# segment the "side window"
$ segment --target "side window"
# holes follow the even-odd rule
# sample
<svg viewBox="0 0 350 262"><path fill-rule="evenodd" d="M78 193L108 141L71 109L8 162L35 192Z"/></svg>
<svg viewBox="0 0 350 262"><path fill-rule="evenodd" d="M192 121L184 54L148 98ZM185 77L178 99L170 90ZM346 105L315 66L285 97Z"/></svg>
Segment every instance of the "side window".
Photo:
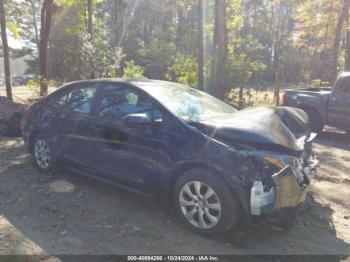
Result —
<svg viewBox="0 0 350 262"><path fill-rule="evenodd" d="M67 106L71 111L76 112L87 114L89 114L92 108L92 103L94 95L96 91L96 86L89 86L91 87L87 87L75 88L68 93L67 102Z"/></svg>
<svg viewBox="0 0 350 262"><path fill-rule="evenodd" d="M51 97L48 101L47 104L48 105L51 107L58 108L62 108L64 107L67 100L68 94L67 92L64 92L56 96Z"/></svg>
<svg viewBox="0 0 350 262"><path fill-rule="evenodd" d="M132 88L124 86L119 86L115 84L109 84L104 87L102 92L102 96L99 104L98 111L98 116L107 118L111 118L117 120L122 120L126 115L134 113L149 113L153 120L158 121L162 118L162 113L157 109L155 104L147 97Z"/></svg>
<svg viewBox="0 0 350 262"><path fill-rule="evenodd" d="M350 77L344 77L346 78L342 79L340 84L337 90L335 91L340 94L340 93L350 95Z"/></svg>

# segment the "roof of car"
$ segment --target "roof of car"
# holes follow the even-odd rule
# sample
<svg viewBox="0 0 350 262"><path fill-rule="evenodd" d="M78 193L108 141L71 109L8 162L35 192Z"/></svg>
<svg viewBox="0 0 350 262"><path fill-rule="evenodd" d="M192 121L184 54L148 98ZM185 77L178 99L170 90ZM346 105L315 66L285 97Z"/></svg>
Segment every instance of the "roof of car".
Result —
<svg viewBox="0 0 350 262"><path fill-rule="evenodd" d="M149 79L145 79L127 78L100 78L96 79L91 79L79 80L67 83L67 84L71 84L89 82L114 82L121 83L119 82L128 83L140 82L151 83L172 83L176 84L178 83L163 80Z"/></svg>
<svg viewBox="0 0 350 262"><path fill-rule="evenodd" d="M343 77L347 77L350 76L350 72L346 71L344 72L342 72L339 76Z"/></svg>
<svg viewBox="0 0 350 262"><path fill-rule="evenodd" d="M165 86L180 88L189 88L188 86L181 84L173 82L161 80L149 79L137 79L111 78L101 78L97 79L94 79L80 80L67 83L65 85L61 86L62 88L69 87L76 84L87 83L98 83L103 82L120 83L131 84L145 90L153 86Z"/></svg>

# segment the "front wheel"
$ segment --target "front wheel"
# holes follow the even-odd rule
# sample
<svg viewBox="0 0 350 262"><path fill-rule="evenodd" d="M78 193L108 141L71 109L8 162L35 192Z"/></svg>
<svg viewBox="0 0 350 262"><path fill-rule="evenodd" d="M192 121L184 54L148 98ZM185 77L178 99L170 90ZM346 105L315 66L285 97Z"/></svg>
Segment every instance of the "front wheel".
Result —
<svg viewBox="0 0 350 262"><path fill-rule="evenodd" d="M34 142L33 147L34 156L36 164L41 171L45 173L49 173L55 170L56 162L57 157L54 151L53 147L47 138L41 134L38 134L35 138Z"/></svg>
<svg viewBox="0 0 350 262"><path fill-rule="evenodd" d="M182 221L195 232L208 235L228 231L233 228L239 217L241 212L239 200L237 198L226 185L222 182L221 178L204 169L195 169L186 172L184 175L179 178L175 186L174 195L174 200L176 209Z"/></svg>

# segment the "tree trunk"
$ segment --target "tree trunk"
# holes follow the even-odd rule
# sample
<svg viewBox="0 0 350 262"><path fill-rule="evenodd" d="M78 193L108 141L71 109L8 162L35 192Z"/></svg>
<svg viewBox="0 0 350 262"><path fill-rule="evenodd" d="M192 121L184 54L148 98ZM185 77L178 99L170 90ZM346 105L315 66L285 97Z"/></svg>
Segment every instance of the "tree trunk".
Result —
<svg viewBox="0 0 350 262"><path fill-rule="evenodd" d="M275 76L274 91L274 98L276 106L279 106L280 102L280 70L278 67L278 71L277 71Z"/></svg>
<svg viewBox="0 0 350 262"><path fill-rule="evenodd" d="M349 0L344 0L343 6L339 17L336 29L333 47L333 51L331 73L332 71L331 78L331 82L334 83L337 77L338 72L337 65L338 67L339 50L340 40L345 18L346 18L346 14L349 10Z"/></svg>
<svg viewBox="0 0 350 262"><path fill-rule="evenodd" d="M345 55L345 71L350 71L350 28L349 11L349 6L348 8L345 12L345 17L347 29L346 32L346 38Z"/></svg>
<svg viewBox="0 0 350 262"><path fill-rule="evenodd" d="M282 7L278 7L277 12L278 13L274 16L276 20L276 16L277 18L276 27L274 31L275 36L274 34L273 53L273 60L272 64L273 72L273 80L274 84L276 81L276 77L278 73L280 64L280 55L282 47L281 46L282 37L281 35L283 34L282 29L282 19L285 19L285 17L282 17L281 8Z"/></svg>
<svg viewBox="0 0 350 262"><path fill-rule="evenodd" d="M3 47L4 65L5 76L6 90L7 97L11 102L12 100L12 93L11 80L10 65L9 50L7 38L6 29L6 14L3 0L0 0L0 13L1 33L2 43Z"/></svg>
<svg viewBox="0 0 350 262"><path fill-rule="evenodd" d="M87 32L89 36L89 41L93 44L94 33L93 22L93 13L92 0L87 0ZM96 78L94 66L93 63L95 62L90 62L90 64L92 64L90 75L90 79L92 79ZM93 60L91 56L89 59L90 61ZM91 53L90 56L92 55Z"/></svg>
<svg viewBox="0 0 350 262"><path fill-rule="evenodd" d="M42 96L47 95L48 89L48 63L47 59L48 53L48 44L50 31L51 27L52 13L52 8L53 0L44 0L41 10L41 17L40 40L39 57L40 75L40 95Z"/></svg>
<svg viewBox="0 0 350 262"><path fill-rule="evenodd" d="M184 11L182 7L183 6L178 6L177 11L177 16L176 33L176 50L180 50L183 48L183 44L184 40L182 36L183 32L183 24L185 19L184 15ZM200 3L200 0L199 1Z"/></svg>
<svg viewBox="0 0 350 262"><path fill-rule="evenodd" d="M239 104L239 108L242 109L243 109L243 96L244 88L243 83L240 84L239 93L239 98L238 96Z"/></svg>
<svg viewBox="0 0 350 262"><path fill-rule="evenodd" d="M345 67L345 71L350 71L350 31L348 28L346 35L346 50Z"/></svg>
<svg viewBox="0 0 350 262"><path fill-rule="evenodd" d="M35 1L33 0L29 3L31 4L32 18L33 27L35 35L35 43L37 47L38 51L39 50L40 46L38 25L37 22L37 13L35 3Z"/></svg>
<svg viewBox="0 0 350 262"><path fill-rule="evenodd" d="M93 38L93 17L92 4L92 0L87 0L87 12L88 18L87 29L89 36L92 41Z"/></svg>
<svg viewBox="0 0 350 262"><path fill-rule="evenodd" d="M115 28L115 48L116 50L120 50L122 45L122 43L124 36L124 16L126 5L124 1L125 0L115 0L114 5ZM117 67L115 71L116 77L122 77L123 73L122 61L121 60L119 67Z"/></svg>
<svg viewBox="0 0 350 262"><path fill-rule="evenodd" d="M204 63L204 24L203 17L204 19L203 10L203 1L205 0L198 0L198 49L198 88L202 90L204 89L204 75L203 71Z"/></svg>
<svg viewBox="0 0 350 262"><path fill-rule="evenodd" d="M122 43L123 39L124 31L123 32L124 24L124 18L125 8L126 6L124 0L115 0L115 6L114 4L115 10L115 39L116 47L120 47Z"/></svg>
<svg viewBox="0 0 350 262"><path fill-rule="evenodd" d="M216 72L215 74L216 66L217 49L218 37L218 18L217 20L218 14L218 4L219 3L215 2L214 11L214 18L215 18L214 23L213 42L212 47L213 45L212 54L212 59L210 67L210 73L209 88L209 93L213 95L215 95L216 91L215 89L216 83L215 84L216 78Z"/></svg>
<svg viewBox="0 0 350 262"><path fill-rule="evenodd" d="M224 81L227 56L227 49L228 51L227 42L226 14L226 0L215 0L215 23L213 43L214 51L214 56L212 69L211 76L211 94L222 100L224 99L226 91L225 80Z"/></svg>

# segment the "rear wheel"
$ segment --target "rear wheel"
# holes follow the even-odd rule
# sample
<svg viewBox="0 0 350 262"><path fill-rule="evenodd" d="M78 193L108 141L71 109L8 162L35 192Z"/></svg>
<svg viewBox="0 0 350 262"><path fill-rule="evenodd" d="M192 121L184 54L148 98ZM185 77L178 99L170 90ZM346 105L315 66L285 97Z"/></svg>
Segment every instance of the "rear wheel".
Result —
<svg viewBox="0 0 350 262"><path fill-rule="evenodd" d="M305 109L304 111L306 112L309 118L312 131L319 133L321 133L322 132L324 127L324 123L320 115L316 110L312 109Z"/></svg>
<svg viewBox="0 0 350 262"><path fill-rule="evenodd" d="M241 212L239 200L237 198L226 185L222 182L220 178L211 173L206 170L200 169L195 169L186 172L183 176L180 177L175 186L174 197L175 206L178 214L184 223L193 230L202 234L214 234L227 231L233 228L238 219Z"/></svg>
<svg viewBox="0 0 350 262"><path fill-rule="evenodd" d="M47 137L40 133L35 137L33 145L33 150L35 161L37 166L42 172L46 173L50 173L54 171L56 166L57 154L55 153L54 148L51 143Z"/></svg>

